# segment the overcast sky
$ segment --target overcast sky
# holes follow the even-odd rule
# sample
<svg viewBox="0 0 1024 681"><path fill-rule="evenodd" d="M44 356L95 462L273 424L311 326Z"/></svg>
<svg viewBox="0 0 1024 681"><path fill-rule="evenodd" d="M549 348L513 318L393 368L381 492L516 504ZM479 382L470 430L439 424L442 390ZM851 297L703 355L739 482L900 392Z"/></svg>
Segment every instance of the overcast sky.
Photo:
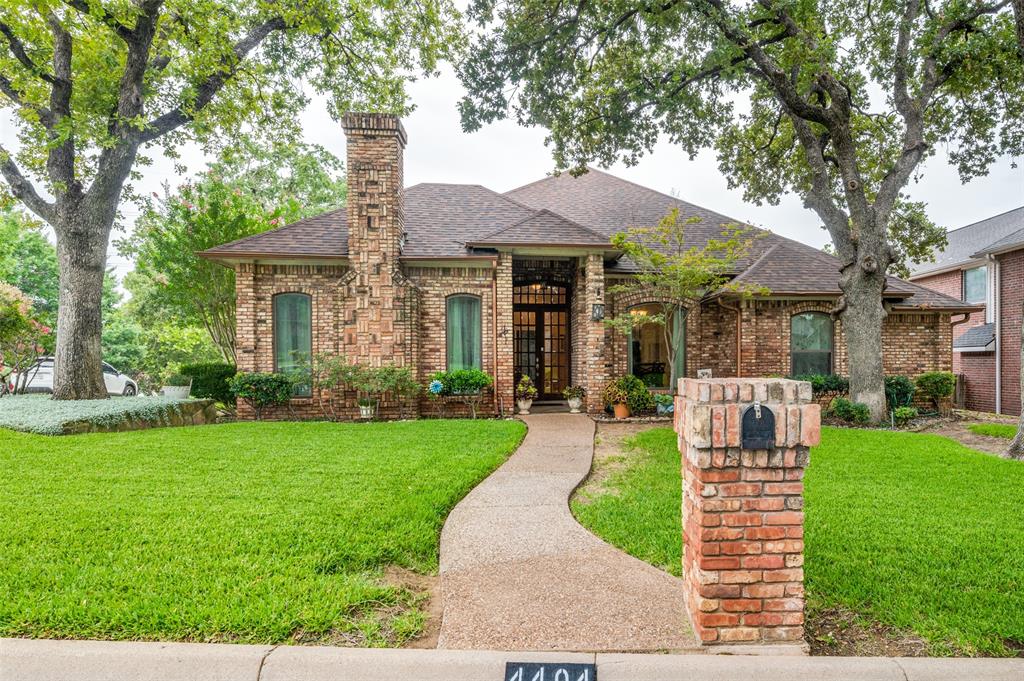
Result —
<svg viewBox="0 0 1024 681"><path fill-rule="evenodd" d="M507 121L468 135L461 131L456 106L464 90L450 69L439 78L419 81L409 87L410 99L417 109L403 121L409 136L405 157L406 186L426 181L479 184L500 192L526 184L551 172L553 163L541 129L525 129ZM681 198L743 221L752 223L819 248L828 240L815 214L803 207L799 197L788 197L778 206L758 206L743 202L741 190L729 190L711 151L692 161L683 152L664 140L634 168L619 164L608 170L616 175L666 193L677 193ZM924 166L921 182L908 188L913 198L927 202L931 218L950 230L1024 205L1024 169L1012 167L1010 158L1000 159L987 176L962 185L942 150ZM345 150L342 129L328 115L322 101L314 100L303 117L306 140L321 145L344 160ZM138 188L143 192L158 191L162 183L181 184L187 177L176 174L172 162L158 158L153 166L143 169L145 178ZM185 149L182 160L193 174L203 169L207 160L194 149ZM109 263L120 277L132 267L111 249ZM1 121L0 135L8 148L14 147L14 132L7 120ZM129 220L138 213L132 206L123 206L123 212Z"/></svg>

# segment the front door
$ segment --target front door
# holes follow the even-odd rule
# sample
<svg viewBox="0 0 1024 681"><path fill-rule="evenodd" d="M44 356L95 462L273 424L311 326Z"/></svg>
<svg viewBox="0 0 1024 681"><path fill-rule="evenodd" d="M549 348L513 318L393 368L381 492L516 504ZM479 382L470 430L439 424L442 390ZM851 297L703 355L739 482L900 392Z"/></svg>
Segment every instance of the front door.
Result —
<svg viewBox="0 0 1024 681"><path fill-rule="evenodd" d="M515 376L517 381L521 375L528 375L537 387L539 399L562 399L562 390L570 384L570 349L568 293L566 287L546 284L528 284L514 287L513 303L515 363Z"/></svg>

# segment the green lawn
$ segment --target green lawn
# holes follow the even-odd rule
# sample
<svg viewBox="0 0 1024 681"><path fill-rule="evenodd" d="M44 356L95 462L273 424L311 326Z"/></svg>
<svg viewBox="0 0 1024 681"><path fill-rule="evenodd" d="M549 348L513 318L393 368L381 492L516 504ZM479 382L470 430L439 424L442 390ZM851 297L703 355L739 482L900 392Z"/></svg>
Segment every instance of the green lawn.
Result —
<svg viewBox="0 0 1024 681"><path fill-rule="evenodd" d="M1011 439L1016 435L1017 429L1015 425L994 423L976 423L967 425L969 430L976 434L987 436Z"/></svg>
<svg viewBox="0 0 1024 681"><path fill-rule="evenodd" d="M629 465L610 474L599 489L583 488L574 497L571 505L574 515L585 527L621 549L674 575L680 575L682 542L680 513L681 503L680 459L676 447L676 435L670 428L660 428L642 432L625 444L632 452Z"/></svg>
<svg viewBox="0 0 1024 681"><path fill-rule="evenodd" d="M439 532L449 509L514 450L526 430L519 422L461 420L380 424L244 423L111 434L51 437L0 431L0 636L271 642L299 641L395 646L416 633L424 620L412 592L383 582L383 568L393 564L426 574L437 570Z"/></svg>
<svg viewBox="0 0 1024 681"><path fill-rule="evenodd" d="M822 444L814 449L806 478L806 578L810 611L841 604L870 620L914 631L931 642L933 653L1008 655L1012 646L1024 641L1024 475L1024 464L978 453L946 438L924 434L824 428ZM658 565L681 562L679 544L674 538L681 533L679 513L668 515L664 509L679 510L681 501L679 461L672 432L663 428L636 439L647 455L637 458L633 467L607 481L608 495L583 507L578 502L573 506L583 525L640 558ZM631 534L661 537L658 547L631 540L624 528L631 528ZM635 490L653 478L659 483Z"/></svg>

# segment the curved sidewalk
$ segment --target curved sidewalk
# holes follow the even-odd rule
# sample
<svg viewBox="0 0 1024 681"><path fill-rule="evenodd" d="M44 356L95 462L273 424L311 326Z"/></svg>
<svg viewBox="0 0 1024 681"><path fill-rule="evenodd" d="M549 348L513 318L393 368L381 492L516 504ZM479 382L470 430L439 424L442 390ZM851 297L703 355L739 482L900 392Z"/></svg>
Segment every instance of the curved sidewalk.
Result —
<svg viewBox="0 0 1024 681"><path fill-rule="evenodd" d="M506 463L470 493L449 515L441 535L440 558L441 587L444 612L438 648L458 649L617 651L684 650L699 647L688 625L683 582L608 545L577 524L567 503L576 486L588 475L593 457L594 422L586 415L544 414L522 417L530 429L521 447Z"/></svg>

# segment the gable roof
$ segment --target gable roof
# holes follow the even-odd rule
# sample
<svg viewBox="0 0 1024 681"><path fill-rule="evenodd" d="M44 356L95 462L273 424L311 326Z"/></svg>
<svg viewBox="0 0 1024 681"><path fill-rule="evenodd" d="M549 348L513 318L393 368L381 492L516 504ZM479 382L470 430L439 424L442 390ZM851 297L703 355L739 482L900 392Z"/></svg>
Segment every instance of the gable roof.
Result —
<svg viewBox="0 0 1024 681"><path fill-rule="evenodd" d="M594 231L546 209L541 209L518 222L478 239L468 242L470 246L524 245L563 246L599 246L610 249L609 239Z"/></svg>
<svg viewBox="0 0 1024 681"><path fill-rule="evenodd" d="M990 248L1024 229L1024 206L1006 212L951 231L947 233L948 244L944 249L935 253L931 261L910 266L912 279L956 268L969 263L989 252Z"/></svg>
<svg viewBox="0 0 1024 681"><path fill-rule="evenodd" d="M680 219L701 218L686 227L687 246L703 247L711 239L720 238L725 225L749 226L742 222L594 169L576 179L568 174L549 177L502 194L478 185L424 183L403 189L406 239L402 258L446 260L474 257L503 246L560 247L602 249L608 258L614 255L610 236L631 227L654 226L673 209L679 209ZM811 246L753 227L755 235L749 256L737 265L737 280L767 288L774 295L833 297L839 296L839 260ZM200 255L216 259L279 258L337 259L348 257L347 211L343 208L207 250ZM894 277L889 277L885 295L898 308L927 308L960 311L980 308ZM623 257L606 263L609 274L636 272L636 266Z"/></svg>

